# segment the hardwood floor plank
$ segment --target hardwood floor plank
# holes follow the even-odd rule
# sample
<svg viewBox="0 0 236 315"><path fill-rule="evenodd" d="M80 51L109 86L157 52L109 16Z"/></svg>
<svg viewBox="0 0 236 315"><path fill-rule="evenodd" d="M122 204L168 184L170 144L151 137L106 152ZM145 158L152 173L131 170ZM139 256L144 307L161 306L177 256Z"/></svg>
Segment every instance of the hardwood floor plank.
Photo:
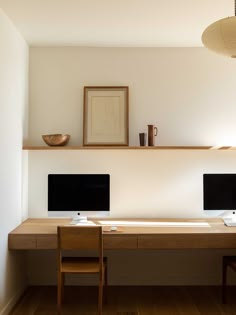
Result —
<svg viewBox="0 0 236 315"><path fill-rule="evenodd" d="M167 286L161 287L157 286L152 288L151 300L148 301L149 307L149 312L151 306L153 315L155 314L162 315L179 315L179 313L176 307L176 304L174 300L175 296L175 291L174 293L173 287L165 287ZM142 315L148 315L147 309L145 304L141 303L141 305L143 308Z"/></svg>
<svg viewBox="0 0 236 315"><path fill-rule="evenodd" d="M175 301L177 312L178 310L178 314L183 315L201 315L201 314L192 297L189 293L189 292L188 288L184 287L175 287L174 289L175 291L175 295L174 293L173 300Z"/></svg>
<svg viewBox="0 0 236 315"><path fill-rule="evenodd" d="M202 287L200 291L198 287L190 287L189 289L189 293L192 297L192 298L196 305L201 315L222 315L222 312L220 308L221 300L220 292L220 288L219 287L215 288L218 290L214 290L210 287Z"/></svg>
<svg viewBox="0 0 236 315"><path fill-rule="evenodd" d="M26 292L22 298L19 301L14 308L11 314L14 315L35 315L36 310L40 303L43 295L43 291L41 287L33 287L26 291Z"/></svg>
<svg viewBox="0 0 236 315"><path fill-rule="evenodd" d="M128 287L114 287L108 287L108 303L103 306L103 315L236 315L236 287L230 287L227 293L229 303L225 305L221 303L221 287L199 286L181 286L175 287L168 286L140 287L136 286ZM9 315L57 315L57 310L56 287L30 287ZM72 315L76 314L85 315L97 315L97 307L98 287L80 287L74 286L65 288L65 297L62 309L62 315Z"/></svg>

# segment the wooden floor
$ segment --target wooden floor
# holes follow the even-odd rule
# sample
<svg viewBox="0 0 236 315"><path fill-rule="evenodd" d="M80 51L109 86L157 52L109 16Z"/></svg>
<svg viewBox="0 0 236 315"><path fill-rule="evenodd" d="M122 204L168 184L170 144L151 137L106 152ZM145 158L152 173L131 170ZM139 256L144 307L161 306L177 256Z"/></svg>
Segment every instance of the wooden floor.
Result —
<svg viewBox="0 0 236 315"><path fill-rule="evenodd" d="M230 287L228 291L228 302L225 306L221 302L221 295L220 287L201 287L197 286L185 287L166 287L157 286L153 287L109 287L108 296L108 303L104 305L103 315L201 315L236 315L236 287ZM10 315L56 315L56 287L30 287ZM75 287L66 287L62 315L96 315L97 299L97 287Z"/></svg>

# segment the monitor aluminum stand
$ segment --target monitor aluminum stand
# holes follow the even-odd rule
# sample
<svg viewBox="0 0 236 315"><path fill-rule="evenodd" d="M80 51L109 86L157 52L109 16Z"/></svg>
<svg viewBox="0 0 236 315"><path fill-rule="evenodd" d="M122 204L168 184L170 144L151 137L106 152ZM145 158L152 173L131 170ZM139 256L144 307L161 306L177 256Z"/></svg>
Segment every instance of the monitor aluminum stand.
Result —
<svg viewBox="0 0 236 315"><path fill-rule="evenodd" d="M232 210L234 211L227 211L229 212L225 211L227 212L222 216L224 222L226 226L236 226L236 211Z"/></svg>
<svg viewBox="0 0 236 315"><path fill-rule="evenodd" d="M81 216L79 212L74 216L72 218L71 224L82 223L86 223L88 222L87 217L88 216Z"/></svg>

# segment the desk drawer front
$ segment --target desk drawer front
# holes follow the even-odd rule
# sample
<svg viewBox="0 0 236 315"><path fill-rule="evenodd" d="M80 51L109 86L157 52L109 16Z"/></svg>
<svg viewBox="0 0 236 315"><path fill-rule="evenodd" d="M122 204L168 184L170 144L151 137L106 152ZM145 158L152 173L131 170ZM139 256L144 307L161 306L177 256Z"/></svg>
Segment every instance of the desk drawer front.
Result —
<svg viewBox="0 0 236 315"><path fill-rule="evenodd" d="M228 234L223 235L213 234L168 234L162 235L158 235L154 235L150 236L146 235L138 237L138 248L143 249L190 249L194 248L198 249L211 248L236 248L236 236Z"/></svg>
<svg viewBox="0 0 236 315"><path fill-rule="evenodd" d="M191 242L186 238L188 237L182 238L178 235L153 235L151 236L139 236L138 239L138 248L143 249L165 249L186 248L191 248L192 246Z"/></svg>
<svg viewBox="0 0 236 315"><path fill-rule="evenodd" d="M207 239L206 240L206 247L209 248L213 248L232 249L236 249L236 235L229 234L225 234L223 235L209 235Z"/></svg>
<svg viewBox="0 0 236 315"><path fill-rule="evenodd" d="M103 237L103 241L104 249L137 249L137 236L127 236L119 235L104 235Z"/></svg>
<svg viewBox="0 0 236 315"><path fill-rule="evenodd" d="M56 249L57 247L57 235L40 235L42 236L37 236L37 241L36 239L37 245L37 249Z"/></svg>
<svg viewBox="0 0 236 315"><path fill-rule="evenodd" d="M178 249L205 248L214 247L214 245L218 246L217 240L212 239L211 236L209 239L208 235L203 236L199 234L190 235L186 234L168 234L162 235L158 234L160 235L144 236L139 236L138 239L138 248L143 249Z"/></svg>
<svg viewBox="0 0 236 315"><path fill-rule="evenodd" d="M36 249L36 236L34 235L17 235L9 234L8 239L8 248L11 249L18 249L22 250L27 249Z"/></svg>

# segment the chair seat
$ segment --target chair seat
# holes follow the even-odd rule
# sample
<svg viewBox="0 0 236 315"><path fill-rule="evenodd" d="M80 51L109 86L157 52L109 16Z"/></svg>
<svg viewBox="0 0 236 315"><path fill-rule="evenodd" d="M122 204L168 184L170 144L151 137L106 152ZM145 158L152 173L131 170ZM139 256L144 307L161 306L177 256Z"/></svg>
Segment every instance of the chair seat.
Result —
<svg viewBox="0 0 236 315"><path fill-rule="evenodd" d="M62 264L62 268L61 270L62 272L71 273L99 273L99 260L98 258L90 257L63 257L61 264ZM103 270L105 268L107 258L104 258Z"/></svg>

